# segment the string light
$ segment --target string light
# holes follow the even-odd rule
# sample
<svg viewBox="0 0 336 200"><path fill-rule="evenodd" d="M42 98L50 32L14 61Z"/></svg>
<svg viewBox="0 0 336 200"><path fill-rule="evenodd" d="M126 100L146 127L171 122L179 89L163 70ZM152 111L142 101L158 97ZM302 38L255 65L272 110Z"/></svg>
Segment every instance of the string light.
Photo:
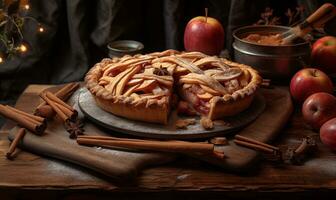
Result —
<svg viewBox="0 0 336 200"><path fill-rule="evenodd" d="M25 53L30 51L30 45L27 43L22 41L24 39L22 38L21 38L21 42L16 40L12 35L23 30L22 29L19 25L18 27L16 20L8 20L4 21L0 15L0 24L4 23L4 24L12 22L16 25L17 29L16 31L16 29L8 33L9 37L13 39L6 41L9 44L6 48L7 53L6 54L0 53L0 63L4 63L9 57L10 59L12 55L19 54L24 55ZM37 26L36 33L44 33L49 29L47 29L36 20L35 18L27 16L23 16L18 12L23 10L25 14L29 12L32 8L31 6L30 8L29 0L20 0L19 10L15 13L9 13L6 11L3 12L7 15L9 19L14 19L16 15L16 18L24 20L22 21L24 24L25 18L34 20L37 24ZM7 2L9 3L10 6L14 1L11 0Z"/></svg>
<svg viewBox="0 0 336 200"><path fill-rule="evenodd" d="M27 51L27 47L23 44L21 44L19 48L20 51L22 52L26 52Z"/></svg>
<svg viewBox="0 0 336 200"><path fill-rule="evenodd" d="M42 33L44 32L44 29L41 25L38 29L39 32Z"/></svg>

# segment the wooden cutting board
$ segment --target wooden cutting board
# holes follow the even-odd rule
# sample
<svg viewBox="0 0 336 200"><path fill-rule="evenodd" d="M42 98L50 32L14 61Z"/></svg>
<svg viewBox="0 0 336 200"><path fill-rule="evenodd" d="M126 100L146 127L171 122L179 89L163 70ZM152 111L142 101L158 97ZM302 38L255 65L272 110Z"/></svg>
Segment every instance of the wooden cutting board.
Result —
<svg viewBox="0 0 336 200"><path fill-rule="evenodd" d="M144 166L168 162L174 160L175 156L168 154L160 153L138 152L134 152L87 147L76 145L74 141L68 138L68 133L65 132L59 120L54 120L48 124L48 128L46 134L42 137L31 134L26 134L24 140L20 143L20 147L40 155L51 157L73 163L106 175L110 177L122 180L127 178L134 177L140 169ZM277 87L272 89L261 89L261 93L263 94L266 100L266 107L263 113L252 123L239 132L239 134L265 142L269 142L275 138L281 129L286 123L293 110L293 107L289 93L287 89ZM205 157L197 157L197 158L221 167L228 170L240 172L244 170L248 170L258 159L258 153L252 150L237 146L230 141L229 145L219 147L224 149L226 157L225 159L220 159ZM120 134L96 126L87 121L85 128L87 134L95 134L121 136ZM14 130L9 135L9 139L12 140L14 136ZM77 101L78 93L72 99L72 101ZM17 103L20 106L20 100L24 98L25 92ZM39 102L33 102L32 107L37 105ZM79 166L78 170L83 170Z"/></svg>
<svg viewBox="0 0 336 200"><path fill-rule="evenodd" d="M48 122L47 130L43 136L38 136L32 133L28 132L22 141L19 146L26 150L40 155L54 158L70 162L106 175L117 180L123 180L133 178L138 174L139 169L149 165L155 165L173 161L176 155L151 152L146 152L124 151L83 146L77 144L76 141L69 138L69 134L66 132L60 119L56 118L57 119ZM87 135L94 134L106 135L104 130L89 123L85 122L85 132ZM78 100L79 90L69 99L69 104L73 105L76 110L79 110L76 103ZM9 139L12 140L16 134L17 127L14 127L9 134ZM79 111L79 118L84 116ZM38 100L35 105L38 105Z"/></svg>
<svg viewBox="0 0 336 200"><path fill-rule="evenodd" d="M266 100L266 107L263 113L252 123L237 133L243 136L255 139L262 142L270 143L280 134L282 129L286 124L290 117L293 112L294 107L292 101L291 96L287 88L281 87L276 87L272 89L262 89L261 91L264 96ZM204 157L200 157L200 159L213 164L221 167L228 170L236 172L241 172L246 171L250 169L255 165L259 158L259 153L253 150L249 149L236 145L233 141L233 134L229 139L229 145L224 146L220 147L225 153L227 159L221 160L214 158Z"/></svg>

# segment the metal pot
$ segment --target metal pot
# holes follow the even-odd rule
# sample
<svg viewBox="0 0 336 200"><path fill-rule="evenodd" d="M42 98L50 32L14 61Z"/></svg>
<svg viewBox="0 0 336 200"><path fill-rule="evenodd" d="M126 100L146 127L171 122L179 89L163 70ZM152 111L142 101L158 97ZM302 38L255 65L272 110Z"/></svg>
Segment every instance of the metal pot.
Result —
<svg viewBox="0 0 336 200"><path fill-rule="evenodd" d="M110 58L117 57L121 57L125 55L133 55L142 53L144 46L143 44L137 41L129 40L118 40L120 41L116 41L110 42L107 46L108 50L108 54Z"/></svg>
<svg viewBox="0 0 336 200"><path fill-rule="evenodd" d="M274 34L286 31L290 29L290 27L280 26L245 26L234 31L233 33L234 41L233 45L234 51L234 60L239 63L247 64L258 70L264 78L269 78L273 80L280 81L284 79L289 79L296 72L300 69L309 64L311 48L310 43L304 40L300 41L297 43L289 45L273 46L258 44L246 41L242 39L249 35L253 33L264 34Z"/></svg>

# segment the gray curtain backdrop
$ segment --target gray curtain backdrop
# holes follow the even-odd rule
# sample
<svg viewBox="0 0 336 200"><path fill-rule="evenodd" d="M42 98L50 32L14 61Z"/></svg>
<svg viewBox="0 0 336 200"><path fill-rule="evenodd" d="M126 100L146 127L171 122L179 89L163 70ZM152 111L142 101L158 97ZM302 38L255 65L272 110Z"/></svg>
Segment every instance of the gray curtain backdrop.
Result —
<svg viewBox="0 0 336 200"><path fill-rule="evenodd" d="M0 100L12 99L18 94L29 84L34 83L57 84L82 80L85 74L94 63L107 56L106 46L109 41L124 39L138 40L144 43L146 52L159 51L169 48L183 50L183 38L184 28L189 20L195 16L204 15L204 8L209 7L209 16L217 18L224 25L226 41L225 45L230 51L232 40L231 33L237 27L254 24L259 18L264 9L268 6L274 9L277 15L283 15L287 8L295 8L297 4L302 4L306 9L304 16L316 9L324 1L312 0L291 0L285 1L271 0L151 0L30 0L31 8L29 15L34 16L45 27L45 33L36 33L38 27L35 21L28 20L25 25L24 32L25 39L29 46L29 52L25 55L16 57L0 65Z"/></svg>

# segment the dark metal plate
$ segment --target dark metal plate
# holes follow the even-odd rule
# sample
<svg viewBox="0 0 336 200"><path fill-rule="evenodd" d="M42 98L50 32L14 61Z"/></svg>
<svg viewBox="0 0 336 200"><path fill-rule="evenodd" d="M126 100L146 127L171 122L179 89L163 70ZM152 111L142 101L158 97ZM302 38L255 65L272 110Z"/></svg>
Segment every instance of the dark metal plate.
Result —
<svg viewBox="0 0 336 200"><path fill-rule="evenodd" d="M259 93L258 93L249 108L238 115L224 119L224 120L232 126L216 125L214 129L210 130L206 130L199 124L199 118L196 118L197 123L195 125L191 125L186 129L175 129L175 121L179 118L174 110L170 115L169 121L167 125L163 125L136 121L116 116L105 111L96 105L94 98L88 90L83 87L78 100L79 102L79 106L83 113L87 117L95 123L104 127L118 132L142 137L166 139L192 139L212 137L229 133L239 129L247 125L258 117L262 113L265 108L265 98Z"/></svg>

